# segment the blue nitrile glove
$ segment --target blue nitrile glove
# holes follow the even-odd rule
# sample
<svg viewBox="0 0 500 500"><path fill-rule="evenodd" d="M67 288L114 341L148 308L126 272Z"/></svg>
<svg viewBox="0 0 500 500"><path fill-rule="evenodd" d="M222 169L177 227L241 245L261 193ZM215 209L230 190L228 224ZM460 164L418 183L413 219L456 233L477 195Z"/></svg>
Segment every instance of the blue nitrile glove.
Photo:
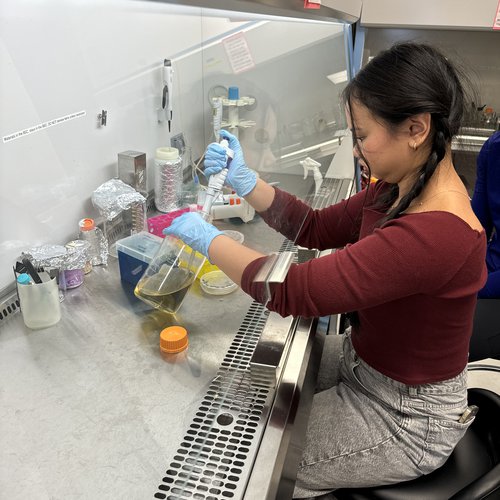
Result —
<svg viewBox="0 0 500 500"><path fill-rule="evenodd" d="M174 219L170 226L164 229L163 232L166 235L173 235L178 237L186 244L190 246L194 250L199 252L208 258L208 249L213 239L217 236L223 233L214 226L204 220L199 213L193 212L187 212Z"/></svg>
<svg viewBox="0 0 500 500"><path fill-rule="evenodd" d="M228 174L226 178L226 183L230 185L236 192L239 196L243 197L250 193L254 188L257 181L257 177L255 172L246 166L242 148L237 138L225 130L219 130L220 137L227 139L229 143L229 148L233 151L234 156L229 166ZM225 149L219 143L211 143L206 149L204 164L205 168L204 172L207 179L212 175L219 173L227 165Z"/></svg>

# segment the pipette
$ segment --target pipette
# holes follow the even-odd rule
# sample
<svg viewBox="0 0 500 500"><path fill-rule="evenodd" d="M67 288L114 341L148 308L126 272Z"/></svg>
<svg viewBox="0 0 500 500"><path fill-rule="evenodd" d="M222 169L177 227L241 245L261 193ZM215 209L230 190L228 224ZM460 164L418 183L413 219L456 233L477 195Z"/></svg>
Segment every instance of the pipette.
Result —
<svg viewBox="0 0 500 500"><path fill-rule="evenodd" d="M228 167L234 155L233 151L229 147L228 140L224 139L219 143L226 150L226 163L227 167L223 169L218 173L210 176L207 189L205 193L205 199L200 213L204 220L209 220L213 202L219 195L221 191L228 172Z"/></svg>

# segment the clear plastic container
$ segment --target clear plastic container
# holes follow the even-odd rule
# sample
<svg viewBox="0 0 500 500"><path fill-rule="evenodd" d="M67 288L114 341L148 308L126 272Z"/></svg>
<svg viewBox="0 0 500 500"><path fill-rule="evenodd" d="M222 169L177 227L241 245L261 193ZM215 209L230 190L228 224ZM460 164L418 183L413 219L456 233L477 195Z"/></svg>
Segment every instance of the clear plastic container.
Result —
<svg viewBox="0 0 500 500"><path fill-rule="evenodd" d="M203 255L194 251L180 240L172 236L166 236L159 249L136 286L134 292L137 297L155 308L172 314L177 312L191 286L195 280L205 260Z"/></svg>
<svg viewBox="0 0 500 500"><path fill-rule="evenodd" d="M116 246L121 279L134 285L135 287L150 263L159 249L163 239L158 236L145 232L141 232L117 241Z"/></svg>
<svg viewBox="0 0 500 500"><path fill-rule="evenodd" d="M108 246L107 241L101 229L96 227L93 219L89 218L86 218L79 221L79 239L86 241L90 244L89 251L89 260L92 266L99 265L106 265L108 256Z"/></svg>
<svg viewBox="0 0 500 500"><path fill-rule="evenodd" d="M216 270L217 271L212 271L205 274L200 278L200 283L202 290L206 293L210 295L225 295L235 291L239 286L234 282L226 275L222 271Z"/></svg>

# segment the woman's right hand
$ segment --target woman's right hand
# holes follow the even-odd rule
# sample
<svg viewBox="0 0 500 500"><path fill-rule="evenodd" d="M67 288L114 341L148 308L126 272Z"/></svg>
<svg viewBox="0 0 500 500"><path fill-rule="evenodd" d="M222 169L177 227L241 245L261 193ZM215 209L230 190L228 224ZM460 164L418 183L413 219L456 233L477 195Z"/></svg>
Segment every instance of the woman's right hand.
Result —
<svg viewBox="0 0 500 500"><path fill-rule="evenodd" d="M257 174L246 166L242 149L240 144L237 138L225 130L220 130L219 134L221 138L228 140L229 148L233 151L234 155L229 167L226 181L236 192L239 196L243 197L249 194L255 187L257 180ZM204 173L207 178L219 172L226 167L227 161L226 150L218 143L211 143L206 149L204 164L205 168Z"/></svg>

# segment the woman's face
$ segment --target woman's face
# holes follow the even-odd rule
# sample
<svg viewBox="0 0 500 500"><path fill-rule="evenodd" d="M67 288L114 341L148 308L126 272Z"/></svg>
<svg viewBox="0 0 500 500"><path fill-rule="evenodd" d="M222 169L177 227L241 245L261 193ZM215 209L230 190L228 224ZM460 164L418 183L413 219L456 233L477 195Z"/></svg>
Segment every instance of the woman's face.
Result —
<svg viewBox="0 0 500 500"><path fill-rule="evenodd" d="M360 168L366 169L365 159L371 170L371 175L381 180L391 183L398 183L413 182L418 166L415 153L409 145L411 141L410 132L404 124L396 131L390 129L382 122L376 119L369 109L354 100L351 104L352 124L350 113L347 113L347 119L350 127L353 132L354 148L354 154L359 160Z"/></svg>

